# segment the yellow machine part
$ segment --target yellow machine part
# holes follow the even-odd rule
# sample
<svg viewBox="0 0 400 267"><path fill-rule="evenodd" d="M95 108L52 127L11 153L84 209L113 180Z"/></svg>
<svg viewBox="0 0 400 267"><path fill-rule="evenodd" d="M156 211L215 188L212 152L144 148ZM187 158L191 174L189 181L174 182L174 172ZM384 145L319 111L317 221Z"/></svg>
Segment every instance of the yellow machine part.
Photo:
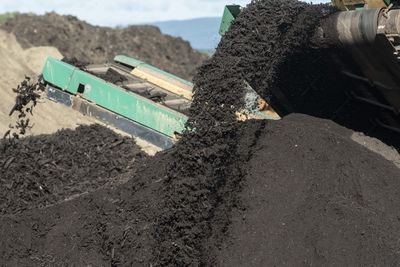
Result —
<svg viewBox="0 0 400 267"><path fill-rule="evenodd" d="M350 10L354 10L356 7L361 6L368 9L373 8L382 8L387 6L384 0L332 0L333 5L339 9L345 11Z"/></svg>
<svg viewBox="0 0 400 267"><path fill-rule="evenodd" d="M157 72L149 70L148 68L141 69L140 67L136 67L131 73L133 75L139 78L149 82L162 88L175 94L183 97L188 100L192 100L192 93L193 87L170 78Z"/></svg>

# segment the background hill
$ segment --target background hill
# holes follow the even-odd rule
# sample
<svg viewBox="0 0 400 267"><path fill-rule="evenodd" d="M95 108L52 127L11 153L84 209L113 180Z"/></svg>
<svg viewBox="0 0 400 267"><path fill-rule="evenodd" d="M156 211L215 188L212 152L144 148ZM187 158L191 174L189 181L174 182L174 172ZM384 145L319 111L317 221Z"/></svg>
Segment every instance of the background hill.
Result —
<svg viewBox="0 0 400 267"><path fill-rule="evenodd" d="M218 33L219 28L221 19L220 17L211 17L207 18L203 18L187 20L181 20L158 22L152 23L152 25L159 27L163 33L177 37L180 37L190 42L191 46L196 49L204 51L214 50L220 41L220 37Z"/></svg>
<svg viewBox="0 0 400 267"><path fill-rule="evenodd" d="M113 28L96 26L92 25L73 16L63 16L53 12L42 15L18 14L4 22L0 27L9 33L13 33L16 37L18 41L24 49L40 46L52 46L57 48L64 56L69 58L76 57L81 61L85 61L95 63L101 63L112 60L115 55L122 54L133 57L172 73L185 79L191 80L196 70L208 57L192 48L188 42L172 36L162 34L157 27L150 25L134 25L121 28Z"/></svg>

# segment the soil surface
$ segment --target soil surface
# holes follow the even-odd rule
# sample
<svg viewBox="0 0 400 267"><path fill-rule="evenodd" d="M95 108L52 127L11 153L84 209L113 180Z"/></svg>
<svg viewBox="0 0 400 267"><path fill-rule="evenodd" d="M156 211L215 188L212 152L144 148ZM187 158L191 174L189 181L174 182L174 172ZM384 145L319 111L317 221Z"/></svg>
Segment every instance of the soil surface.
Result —
<svg viewBox="0 0 400 267"><path fill-rule="evenodd" d="M172 160L170 153L162 152L138 165L138 169L123 178L130 177L129 181L121 185L115 184L64 202L42 209L35 209L16 215L0 216L0 263L5 266L120 266L149 266L151 262L152 247L151 230L156 221L161 199L156 193L158 189L162 184L162 180L165 176L165 167Z"/></svg>
<svg viewBox="0 0 400 267"><path fill-rule="evenodd" d="M301 115L291 115L278 122L257 121L237 122L235 112L243 106L244 81L249 82L256 91L273 101L285 85L296 95L302 95L310 85L310 80L304 78L303 66L310 67L307 78L319 80L315 92L324 92L338 100L342 100L343 90L348 83L337 76L331 60L331 52L310 45L313 33L327 10L325 6L314 6L293 0L287 1L262 0L253 2L239 16L221 42L214 56L201 67L195 79L195 93L187 129L175 147L141 163L136 172L130 174L131 179L123 185L107 187L50 207L0 217L0 262L6 266L63 266L67 265L88 266L179 266L350 265L398 265L400 261L399 251L400 183L400 170L394 164L352 140L353 132L328 121ZM339 112L331 105L324 106L314 101L299 102L297 107L325 117ZM346 122L346 112L334 118ZM297 68L290 68L290 59ZM301 67L298 62L308 63Z"/></svg>
<svg viewBox="0 0 400 267"><path fill-rule="evenodd" d="M42 16L20 14L6 21L1 28L16 35L17 39L24 49L37 46L53 46L59 49L63 55L70 58L75 57L82 61L87 61L91 63L104 63L111 60L117 55L122 54L133 57L172 73L186 79L192 79L196 68L201 65L208 56L192 49L189 43L181 39L162 34L157 27L149 26L131 26L124 28L116 29L105 27L93 26L72 16L63 16L53 13L48 13Z"/></svg>
<svg viewBox="0 0 400 267"><path fill-rule="evenodd" d="M177 159L169 165L166 179L162 188L163 202L163 211L154 230L153 236L155 243L153 259L156 266L214 265L215 248L219 246L224 239L231 220L231 211L243 201L236 193L240 191L242 181L249 170L246 163L253 153L263 149L257 145L257 139L268 126L261 123L243 125L236 122L235 111L243 107L243 81L247 81L258 92L272 103L280 97L283 91L289 98L290 108L312 115L332 119L345 125L354 125L355 128L365 126L359 122L368 118L367 114L355 108L354 113L348 113L343 106L347 101L345 89L351 85L345 78L341 79L332 58L332 52L340 56L340 51L315 46L311 39L321 20L331 10L326 6L315 6L295 1L273 1L265 0L252 2L238 17L222 41L213 57L201 67L195 79L195 96L188 125L193 131L187 132L178 144L173 157ZM393 179L399 176L399 170L381 157L363 149L373 163L381 171L372 173L372 177L377 180L383 175L392 178L394 188L398 189L398 183ZM358 250L359 258L363 255L377 260L382 259L379 253L384 252L396 257L390 250L374 251L374 237L369 236L368 245ZM354 165L337 165L340 170L327 174L330 179L346 179L348 173L362 171L363 164ZM344 161L360 159L357 154L350 151L341 155ZM289 126L280 133L287 138L286 142L297 138L295 134L285 136L286 131L293 133ZM313 161L302 162L310 172L306 174L313 178ZM283 154L276 157L284 164L290 164L289 156ZM394 191L387 191L390 195L387 199L398 199ZM263 169L264 162L260 161L251 167ZM324 149L324 140L322 135L316 142ZM332 258L340 258L340 252L332 250ZM314 128L301 128L311 136ZM390 236L391 228L387 226L385 236ZM280 168L277 163L268 171L277 172L273 167ZM353 149L344 145L343 150ZM313 152L312 147L304 150ZM347 179L357 179L357 175ZM303 138L307 139L308 135L304 133ZM332 194L328 191L319 194ZM358 222L352 221L355 228ZM282 139L276 146L281 146ZM319 157L317 152L314 161ZM349 249L354 245L349 243ZM316 174L315 179L321 178ZM374 161L374 157L380 158ZM277 255L282 251L276 251Z"/></svg>
<svg viewBox="0 0 400 267"><path fill-rule="evenodd" d="M263 128L254 126L247 129L236 122L235 112L244 106L244 81L249 82L255 90L266 96L269 88L273 87L282 79L298 75L294 70L280 69L283 63L293 55L309 48L310 40L322 16L324 6L313 6L297 1L255 1L240 14L233 24L229 32L225 35L212 59L201 67L195 79L195 97L191 109L191 116L189 120L189 127L197 130L186 133L178 145L174 156L177 160L171 163L163 189L163 212L155 229L154 238L157 242L154 251L154 260L158 266L208 265L213 259L213 249L224 237L224 230L229 225L231 209L237 205L236 193L244 174L243 166L251 153L251 146ZM304 89L309 85L304 82L298 90ZM312 75L327 75L321 71ZM240 144L243 137L247 145Z"/></svg>
<svg viewBox="0 0 400 267"><path fill-rule="evenodd" d="M292 115L280 121L267 123L260 121L250 121L241 124L237 132L242 174L235 184L228 182L219 204L216 208L210 236L202 243L209 256L202 261L209 266L263 266L271 264L284 265L313 264L330 265L350 265L360 262L370 265L382 263L397 265L399 258L396 253L399 228L397 221L400 214L400 198L397 192L400 188L400 170L387 160L351 140L352 132L331 122L302 115ZM160 195L168 178L166 174L177 152L175 148L138 163L137 168L122 178L131 178L125 184L119 185L115 183L101 189L49 207L0 217L0 262L6 266L62 266L66 264L106 266L155 266L154 248L157 244L153 234L159 223L159 216L166 212L164 200L165 196ZM179 251L176 243L170 246L171 251ZM190 184L181 184L184 188Z"/></svg>
<svg viewBox="0 0 400 267"><path fill-rule="evenodd" d="M146 158L139 148L131 138L121 137L109 129L98 125L81 126L74 130L62 130L53 135L43 135L17 140L3 140L0 144L1 153L0 158L0 214L9 214L18 213L24 210L39 206L44 207L78 194L93 191L106 184L111 182L121 174L134 172L136 165Z"/></svg>
<svg viewBox="0 0 400 267"><path fill-rule="evenodd" d="M290 115L282 121L269 123L261 133L255 147L254 152L246 166L246 175L242 181L241 204L232 217L232 222L227 233L230 237L226 240L217 253L216 266L394 266L400 265L399 245L400 231L399 217L400 213L400 169L390 162L351 140L352 132L329 121L320 120L302 115Z"/></svg>

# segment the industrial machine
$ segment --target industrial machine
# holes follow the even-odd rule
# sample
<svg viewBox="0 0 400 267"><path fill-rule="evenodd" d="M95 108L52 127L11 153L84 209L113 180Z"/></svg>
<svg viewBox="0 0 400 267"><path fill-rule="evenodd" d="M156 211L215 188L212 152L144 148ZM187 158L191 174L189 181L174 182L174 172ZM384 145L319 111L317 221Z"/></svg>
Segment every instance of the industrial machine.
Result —
<svg viewBox="0 0 400 267"><path fill-rule="evenodd" d="M42 73L43 81L46 85L48 98L77 110L85 115L93 117L107 124L115 127L131 135L138 137L163 149L172 146L177 133L183 131L192 96L192 83L186 81L148 65L143 62L124 56L116 56L114 62L101 65L90 65L82 69L62 61L52 58L48 58ZM107 81L102 78L108 71L121 76L116 84Z"/></svg>
<svg viewBox="0 0 400 267"><path fill-rule="evenodd" d="M50 99L68 106L86 115L113 126L131 135L146 141L162 149L170 148L185 128L192 99L193 84L176 76L161 70L136 59L120 55L115 57L113 62L100 65L90 65L80 68L63 61L52 58L48 58L42 73L43 81L46 85L47 97ZM244 109L237 111L238 120L245 120L249 118L276 119L280 118L271 107L267 105L247 83L243 81L243 87L246 105ZM116 79L106 80L109 74Z"/></svg>
<svg viewBox="0 0 400 267"><path fill-rule="evenodd" d="M342 74L353 80L354 87L348 92L352 99L361 105L365 105L365 110L372 111L373 115L370 119L373 126L395 133L400 133L400 12L395 1L389 0L333 0L332 4L338 11L328 16L322 23L316 34L318 38L335 46L342 47L347 56L342 65ZM225 9L220 29L220 34L225 34L234 20L240 13L241 7L236 5L228 5ZM280 110L275 107L279 115L285 115L286 110Z"/></svg>

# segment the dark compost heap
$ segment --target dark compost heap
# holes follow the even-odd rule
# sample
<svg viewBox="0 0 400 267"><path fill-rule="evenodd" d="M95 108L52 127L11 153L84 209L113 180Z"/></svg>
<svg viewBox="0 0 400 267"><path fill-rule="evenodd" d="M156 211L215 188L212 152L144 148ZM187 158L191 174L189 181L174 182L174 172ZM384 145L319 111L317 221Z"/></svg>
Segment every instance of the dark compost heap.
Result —
<svg viewBox="0 0 400 267"><path fill-rule="evenodd" d="M309 79L316 80L312 97L322 92L335 95L339 102L347 81L340 79L331 63L326 51L310 46L310 39L324 12L325 6L313 6L301 2L264 0L252 2L240 15L219 46L215 55L200 68L195 80L195 96L188 125L189 129L175 147L140 164L127 183L113 188L104 188L93 193L40 210L34 209L21 214L0 217L0 262L5 265L34 266L92 265L99 266L192 266L339 265L396 265L400 263L399 247L400 189L400 170L380 156L367 150L349 139L352 132L331 122L302 115L291 115L278 122L252 121L237 123L234 112L242 106L241 100L243 80L247 80L261 95L274 101L272 91L280 90L282 85L304 92L309 86ZM312 100L302 104L304 109L313 106L322 117L328 117L333 108L330 104L316 108ZM306 79L297 76L305 73L301 70L289 68L289 61L308 63L302 68L313 67ZM347 121L346 116L337 115L337 120Z"/></svg>
<svg viewBox="0 0 400 267"><path fill-rule="evenodd" d="M119 29L104 27L93 26L72 16L63 16L53 13L48 13L41 16L25 14L20 14L6 21L1 27L3 29L14 34L23 48L28 48L34 46L53 46L59 49L64 56L70 58L75 57L82 61L87 61L91 63L104 63L113 59L116 55L123 54L133 57L172 73L186 79L191 79L195 73L195 69L200 66L207 56L191 48L190 44L182 39L162 34L158 28L153 26L131 26Z"/></svg>
<svg viewBox="0 0 400 267"><path fill-rule="evenodd" d="M287 117L281 122L268 124L260 135L253 155L246 165L246 177L242 180L241 207L235 210L228 232L229 237L218 252L215 265L222 266L395 266L400 265L399 245L397 241L400 237L400 198L398 193L400 189L400 170L391 163L353 142L349 137L353 133L333 123L302 115L295 114Z"/></svg>
<svg viewBox="0 0 400 267"><path fill-rule="evenodd" d="M20 212L25 209L52 204L77 194L93 191L110 182L115 178L124 173L132 172L137 164L147 157L141 152L139 147L129 138L119 136L109 129L98 125L91 126L81 126L74 130L62 130L53 135L45 135L25 138L20 140L14 140L12 146L7 139L0 143L1 152L0 157L0 214L8 214Z"/></svg>

